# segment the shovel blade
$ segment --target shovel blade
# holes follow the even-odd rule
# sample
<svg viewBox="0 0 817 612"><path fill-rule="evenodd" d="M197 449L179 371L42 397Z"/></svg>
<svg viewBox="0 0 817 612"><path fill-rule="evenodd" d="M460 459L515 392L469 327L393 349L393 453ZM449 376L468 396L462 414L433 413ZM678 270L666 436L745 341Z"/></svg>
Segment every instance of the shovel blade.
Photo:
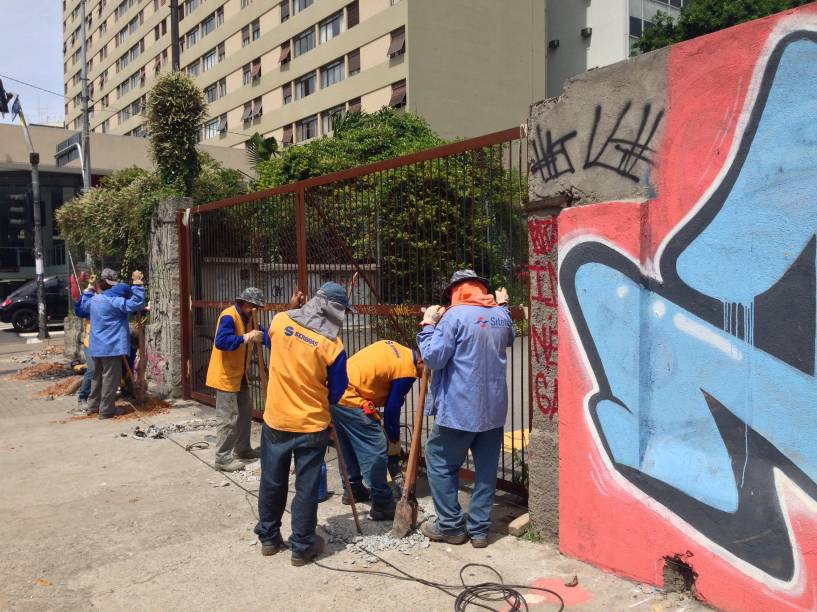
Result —
<svg viewBox="0 0 817 612"><path fill-rule="evenodd" d="M417 504L416 500L401 500L396 505L392 531L392 536L396 539L400 539L406 537L413 528L416 523L417 515Z"/></svg>

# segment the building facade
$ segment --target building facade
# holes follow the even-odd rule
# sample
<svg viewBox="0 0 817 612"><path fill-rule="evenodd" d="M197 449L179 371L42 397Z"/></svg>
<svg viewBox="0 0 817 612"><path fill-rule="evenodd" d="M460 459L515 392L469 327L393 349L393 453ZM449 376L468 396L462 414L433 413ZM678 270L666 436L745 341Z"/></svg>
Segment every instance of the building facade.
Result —
<svg viewBox="0 0 817 612"><path fill-rule="evenodd" d="M374 111L384 106L403 108L424 116L443 137L467 137L523 123L530 104L545 97L545 9L543 0L516 0L510 4L485 0L287 0L179 0L180 67L203 89L209 104L209 118L202 127L202 143L240 147L254 132L275 136L284 146L331 133L336 116L350 110ZM143 111L152 80L171 67L170 0L86 0L87 37L92 131L125 135L143 135ZM81 94L80 0L64 0L66 126L77 130L80 126Z"/></svg>
<svg viewBox="0 0 817 612"><path fill-rule="evenodd" d="M650 28L658 10L677 18L687 0L547 0L547 97L558 96L562 91L566 80L590 69L605 66L625 59L634 54L633 46L644 30Z"/></svg>

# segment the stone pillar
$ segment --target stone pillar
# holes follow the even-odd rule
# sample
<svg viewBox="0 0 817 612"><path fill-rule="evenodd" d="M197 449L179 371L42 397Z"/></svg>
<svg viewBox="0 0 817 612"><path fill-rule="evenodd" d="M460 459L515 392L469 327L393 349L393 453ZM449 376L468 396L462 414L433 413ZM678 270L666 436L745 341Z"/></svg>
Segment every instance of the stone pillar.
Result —
<svg viewBox="0 0 817 612"><path fill-rule="evenodd" d="M82 352L82 345L84 326L84 320L75 316L72 311L64 320L64 357L70 361L84 360L84 356Z"/></svg>
<svg viewBox="0 0 817 612"><path fill-rule="evenodd" d="M148 298L151 306L150 319L147 329L147 377L153 382L153 390L161 396L180 397L182 392L181 332L180 311L180 279L178 241L178 230L176 222L176 211L180 208L188 208L193 204L189 198L172 198L159 203L152 219L148 259Z"/></svg>

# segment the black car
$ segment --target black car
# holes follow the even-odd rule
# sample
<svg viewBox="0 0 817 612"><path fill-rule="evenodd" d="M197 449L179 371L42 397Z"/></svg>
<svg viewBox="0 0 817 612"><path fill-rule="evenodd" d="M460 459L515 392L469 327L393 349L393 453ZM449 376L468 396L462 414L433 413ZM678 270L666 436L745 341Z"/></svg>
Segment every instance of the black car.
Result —
<svg viewBox="0 0 817 612"><path fill-rule="evenodd" d="M17 332L28 332L37 330L38 326L37 305L37 287L36 280L31 280L12 292L0 305L0 320L5 323L11 323ZM62 320L67 316L69 305L69 282L67 276L52 276L44 279L46 310L48 320Z"/></svg>

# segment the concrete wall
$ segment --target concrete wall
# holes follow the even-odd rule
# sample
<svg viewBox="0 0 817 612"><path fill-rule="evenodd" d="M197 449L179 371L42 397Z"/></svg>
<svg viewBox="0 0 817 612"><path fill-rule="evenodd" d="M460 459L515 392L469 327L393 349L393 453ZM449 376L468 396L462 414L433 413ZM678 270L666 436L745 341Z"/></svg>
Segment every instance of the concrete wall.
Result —
<svg viewBox="0 0 817 612"><path fill-rule="evenodd" d="M812 609L817 598L817 421L814 415L817 290L814 205L817 200L817 4L759 20L585 75L569 84L559 102L537 106L529 124L532 207L541 209L530 217L532 326L552 324L554 281L547 265L558 251L558 364L554 380L551 327L533 357L540 430L547 411L559 427L559 538L562 551L640 581L667 586L675 568L685 563L695 574L696 593L712 605L727 610ZM546 519L554 514L531 495L531 513ZM532 435L531 459L553 453Z"/></svg>

